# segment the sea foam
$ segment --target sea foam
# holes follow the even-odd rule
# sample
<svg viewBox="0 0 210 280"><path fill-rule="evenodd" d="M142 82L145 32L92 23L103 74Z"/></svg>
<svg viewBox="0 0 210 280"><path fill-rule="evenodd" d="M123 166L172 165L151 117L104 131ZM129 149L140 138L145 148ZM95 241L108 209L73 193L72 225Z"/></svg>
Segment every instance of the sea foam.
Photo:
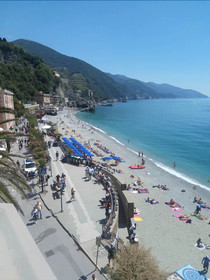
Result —
<svg viewBox="0 0 210 280"><path fill-rule="evenodd" d="M200 187L205 189L209 191L210 191L210 189L206 186L201 184L195 180L191 178L190 178L183 174L178 172L171 168L159 162L155 162L154 160L150 159L155 165L169 173L189 183Z"/></svg>
<svg viewBox="0 0 210 280"><path fill-rule="evenodd" d="M123 146L125 145L114 137L112 136L108 136L119 144Z"/></svg>
<svg viewBox="0 0 210 280"><path fill-rule="evenodd" d="M104 134L108 134L106 132L101 129L99 129L99 128L92 125L91 124L91 128L92 128L99 131Z"/></svg>

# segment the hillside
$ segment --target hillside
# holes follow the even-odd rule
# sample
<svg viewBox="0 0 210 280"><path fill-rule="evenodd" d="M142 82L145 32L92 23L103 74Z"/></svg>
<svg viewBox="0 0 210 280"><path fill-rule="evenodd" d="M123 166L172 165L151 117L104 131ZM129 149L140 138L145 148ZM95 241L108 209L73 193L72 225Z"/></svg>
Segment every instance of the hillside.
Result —
<svg viewBox="0 0 210 280"><path fill-rule="evenodd" d="M64 77L69 79L73 90L80 89L83 93L90 89L94 92L94 97L105 98L116 97L116 98L125 96L122 86L116 82L103 72L94 67L87 63L79 59L61 54L50 48L35 42L21 39L20 39L13 42L14 44L22 46L24 49L34 55L38 55L51 67L56 70L60 73L63 73Z"/></svg>
<svg viewBox="0 0 210 280"><path fill-rule="evenodd" d="M24 50L23 48L7 42L0 39L0 86L7 89L12 91L18 99L24 103L27 102L33 101L35 95L38 91L42 91L45 93L51 93L55 92L59 82L52 70L44 63L40 57L32 55Z"/></svg>
<svg viewBox="0 0 210 280"><path fill-rule="evenodd" d="M38 55L54 70L58 71L61 75L67 81L66 85L65 92L75 92L80 89L80 96L84 97L87 96L87 90L90 89L94 92L94 98L96 99L118 98L127 96L130 99L153 98L201 98L208 97L201 93L190 89L184 89L165 84L147 83L121 75L114 75L105 73L85 62L79 59L61 54L50 48L35 42L27 40L20 39L13 42L14 44L22 46L27 51L34 55Z"/></svg>
<svg viewBox="0 0 210 280"><path fill-rule="evenodd" d="M207 98L207 96L197 91L190 89L184 89L174 86L167 84L158 84L150 82L145 84L151 89L156 91L162 98L170 96L170 98Z"/></svg>
<svg viewBox="0 0 210 280"><path fill-rule="evenodd" d="M126 91L126 95L130 98L143 98L141 97L147 98L151 97L152 98L207 98L207 96L197 91L196 91L189 89L184 89L170 85L166 84L158 84L150 82L147 83L121 75L116 75L108 74L109 76L124 87Z"/></svg>
<svg viewBox="0 0 210 280"><path fill-rule="evenodd" d="M135 79L132 79L122 75L113 75L109 73L107 74L114 80L123 86L126 92L126 96L130 99L134 99L149 98L159 98L159 97L156 91L148 87L147 86L145 83Z"/></svg>

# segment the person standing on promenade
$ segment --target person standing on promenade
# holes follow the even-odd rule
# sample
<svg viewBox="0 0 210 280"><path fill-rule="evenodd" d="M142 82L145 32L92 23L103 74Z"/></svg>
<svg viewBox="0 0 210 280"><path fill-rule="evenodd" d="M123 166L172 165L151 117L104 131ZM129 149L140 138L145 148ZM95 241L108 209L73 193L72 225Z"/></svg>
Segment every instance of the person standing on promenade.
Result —
<svg viewBox="0 0 210 280"><path fill-rule="evenodd" d="M93 280L97 280L95 274L92 274L92 278Z"/></svg>
<svg viewBox="0 0 210 280"><path fill-rule="evenodd" d="M135 229L136 231L136 222L134 225L133 223L129 229L129 238L131 235L131 233L132 235Z"/></svg>
<svg viewBox="0 0 210 280"><path fill-rule="evenodd" d="M38 214L38 210L34 205L34 207L31 213L32 218L35 222L37 225Z"/></svg>
<svg viewBox="0 0 210 280"><path fill-rule="evenodd" d="M39 218L42 219L42 205L40 201L37 201L36 205L35 206L38 211Z"/></svg>
<svg viewBox="0 0 210 280"><path fill-rule="evenodd" d="M57 162L59 158L59 154L57 150L56 152L56 160Z"/></svg>
<svg viewBox="0 0 210 280"><path fill-rule="evenodd" d="M113 259L114 259L116 252L116 251L115 247L111 244L111 246L108 250L108 265L110 266L112 258Z"/></svg>
<svg viewBox="0 0 210 280"><path fill-rule="evenodd" d="M75 190L72 186L71 193L71 197L69 201L73 200L77 200L75 198Z"/></svg>
<svg viewBox="0 0 210 280"><path fill-rule="evenodd" d="M208 271L210 260L209 256L207 254L202 260L201 264L203 264L203 267L204 273L207 273Z"/></svg>

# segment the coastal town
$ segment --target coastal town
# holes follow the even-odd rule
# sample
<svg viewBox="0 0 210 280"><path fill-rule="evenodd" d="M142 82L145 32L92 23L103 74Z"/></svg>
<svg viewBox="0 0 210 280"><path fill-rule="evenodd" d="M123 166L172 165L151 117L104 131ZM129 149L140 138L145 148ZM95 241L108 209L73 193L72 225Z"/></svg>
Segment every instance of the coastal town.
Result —
<svg viewBox="0 0 210 280"><path fill-rule="evenodd" d="M59 96L50 96L40 92L35 103L24 105L28 115L36 119L36 125L30 126L30 121L24 115L15 118L13 92L0 88L0 107L5 109L0 114L1 155L3 160L8 150L7 133L15 136L11 142L10 154L16 169L30 188L25 199L19 194L14 183L8 187L9 191L17 200L18 208L6 203L2 193L0 207L2 214L1 232L5 245L3 249L4 258L1 263L3 279L28 279L26 275L34 272L34 279L67 279L71 275L70 279L112 279L112 273L117 265L117 257L128 247L134 252L139 246L151 251L151 255L156 261L162 278L157 278L154 272L150 279L206 279L210 276L208 270L210 242L209 243L210 210L209 191L166 172L151 161L143 151L131 151L126 145L97 128L77 118L78 108L72 107L61 101ZM33 143L33 129L37 129L43 138L46 154L38 150L32 156L31 147L38 148L40 140ZM131 258L127 263L135 263L137 268L140 260ZM4 179L2 184L10 185L8 179ZM39 153L45 158L46 162L39 158ZM14 214L15 222L8 217ZM25 240L19 241L20 236L24 236ZM124 273L128 273L129 269L124 268ZM21 257L16 254L21 250ZM11 236L7 234L10 230ZM12 265L16 262L17 266Z"/></svg>

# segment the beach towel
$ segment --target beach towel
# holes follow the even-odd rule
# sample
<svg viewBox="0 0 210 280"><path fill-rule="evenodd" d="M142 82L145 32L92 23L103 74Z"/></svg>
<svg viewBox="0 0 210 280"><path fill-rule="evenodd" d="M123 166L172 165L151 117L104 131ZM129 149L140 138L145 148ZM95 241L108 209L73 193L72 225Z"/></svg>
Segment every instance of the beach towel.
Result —
<svg viewBox="0 0 210 280"><path fill-rule="evenodd" d="M202 215L198 214L199 215L193 215L200 220L207 220L207 218Z"/></svg>
<svg viewBox="0 0 210 280"><path fill-rule="evenodd" d="M173 207L175 208L171 207L171 210L174 211L183 211L183 209L178 207Z"/></svg>
<svg viewBox="0 0 210 280"><path fill-rule="evenodd" d="M176 204L176 206L173 206L169 203L171 202L169 202L164 203L168 205L172 208L181 208L181 205L175 202Z"/></svg>
<svg viewBox="0 0 210 280"><path fill-rule="evenodd" d="M152 201L145 200L145 202L147 202L151 204L152 205L159 204L159 202L157 201L154 203L150 202Z"/></svg>
<svg viewBox="0 0 210 280"><path fill-rule="evenodd" d="M131 190L131 193L138 194L138 191L137 190L133 190L132 192Z"/></svg>
<svg viewBox="0 0 210 280"><path fill-rule="evenodd" d="M188 280L193 280L191 279L198 280L206 280L206 276L202 274L199 273L195 268L188 264L176 271L177 274L183 278L181 279Z"/></svg>
<svg viewBox="0 0 210 280"><path fill-rule="evenodd" d="M204 250L206 248L205 244L203 247L198 247L197 244L198 243L194 244L195 247L200 250Z"/></svg>
<svg viewBox="0 0 210 280"><path fill-rule="evenodd" d="M134 214L134 220L137 221L143 221L143 220L138 214Z"/></svg>
<svg viewBox="0 0 210 280"><path fill-rule="evenodd" d="M138 189L138 193L149 193L148 189Z"/></svg>
<svg viewBox="0 0 210 280"><path fill-rule="evenodd" d="M177 218L181 221L185 223L187 223L187 221L184 221L179 219L180 216L182 216L182 214L176 214L175 217ZM191 221L191 223L192 223L192 222Z"/></svg>

